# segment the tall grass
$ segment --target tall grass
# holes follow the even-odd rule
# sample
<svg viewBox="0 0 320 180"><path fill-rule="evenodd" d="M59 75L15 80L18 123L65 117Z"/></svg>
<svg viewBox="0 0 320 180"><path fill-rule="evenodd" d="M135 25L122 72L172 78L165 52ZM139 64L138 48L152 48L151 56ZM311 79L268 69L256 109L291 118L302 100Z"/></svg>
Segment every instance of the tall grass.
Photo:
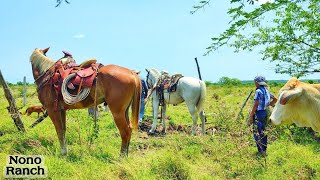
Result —
<svg viewBox="0 0 320 180"><path fill-rule="evenodd" d="M246 126L245 119L251 106L252 100L244 109L243 116L236 122L236 117L245 98L253 87L244 85L239 87L233 86L227 86L209 85L205 109L208 116L207 135L190 136L192 121L185 104L174 106L169 106L167 113L170 117L170 124L184 127L181 131L169 130L165 136L149 136L144 132L138 132L132 136L128 158L120 158L119 154L121 141L119 133L110 114L102 112L98 120L99 133L95 135L93 119L87 115L87 110L69 110L67 114L67 142L69 152L67 156L60 156L60 149L55 130L51 120L47 118L33 129L27 128L27 133L21 133L17 131L6 109L7 104L2 90L0 94L0 135L0 169L5 166L5 159L8 154L44 155L50 178L55 179L183 179L308 179L320 179L320 155L319 134L304 128L299 128L294 126L268 127L269 144L268 149L268 156L264 158L257 156L251 128ZM32 95L35 90L35 86L28 86L28 105L40 104L36 95ZM23 100L21 93L21 86L11 86L18 106L22 106ZM22 115L25 126L29 127L38 116L33 113L30 117ZM146 110L146 115L151 115L150 102ZM281 86L272 87L272 92L276 93ZM21 111L26 110L25 106Z"/></svg>

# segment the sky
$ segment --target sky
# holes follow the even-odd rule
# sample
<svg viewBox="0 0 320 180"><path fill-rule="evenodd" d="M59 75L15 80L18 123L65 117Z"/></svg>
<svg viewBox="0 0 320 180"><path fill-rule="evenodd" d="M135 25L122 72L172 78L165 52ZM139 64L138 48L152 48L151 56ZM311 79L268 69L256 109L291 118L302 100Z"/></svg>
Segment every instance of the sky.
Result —
<svg viewBox="0 0 320 180"><path fill-rule="evenodd" d="M198 4L199 0L143 0L137 1L127 0L117 1L95 0L69 0L70 4L63 3L55 9L56 0L12 0L1 2L0 11L0 50L1 58L0 69L6 81L13 83L20 81L26 76L27 82L34 83L30 61L30 56L35 48L42 48L51 47L46 56L56 61L63 56L62 50L69 51L78 64L87 59L95 58L104 65L115 64L129 68L141 70L141 76L145 79L145 68L156 68L160 70L166 70L170 73L180 73L186 76L198 77L197 70L194 58L198 59L203 80L216 82L223 76L245 80L253 79L257 75L264 75L268 80L282 79L286 80L291 76L274 73L273 65L266 61L261 60L262 56L256 52L248 52L234 53L230 47L224 47L206 56L203 56L213 37L218 35L228 28L230 19L227 12L230 7L229 0L212 0L210 5L193 14L189 14L193 6ZM261 4L267 0L261 0ZM313 78L312 75L305 78Z"/></svg>

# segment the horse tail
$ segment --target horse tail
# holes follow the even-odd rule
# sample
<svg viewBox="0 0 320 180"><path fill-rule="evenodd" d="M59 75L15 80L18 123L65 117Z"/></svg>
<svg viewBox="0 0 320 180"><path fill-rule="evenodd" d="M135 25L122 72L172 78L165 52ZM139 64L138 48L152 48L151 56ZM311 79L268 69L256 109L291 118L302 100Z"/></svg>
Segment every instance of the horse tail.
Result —
<svg viewBox="0 0 320 180"><path fill-rule="evenodd" d="M200 84L200 96L196 106L197 107L197 111L199 112L203 111L204 107L204 104L206 96L206 86L205 82L200 80L199 82Z"/></svg>
<svg viewBox="0 0 320 180"><path fill-rule="evenodd" d="M135 77L135 91L133 96L131 108L132 108L132 127L134 131L137 131L138 129L138 124L140 109L140 105L142 89L140 88L142 88L140 79L137 77Z"/></svg>

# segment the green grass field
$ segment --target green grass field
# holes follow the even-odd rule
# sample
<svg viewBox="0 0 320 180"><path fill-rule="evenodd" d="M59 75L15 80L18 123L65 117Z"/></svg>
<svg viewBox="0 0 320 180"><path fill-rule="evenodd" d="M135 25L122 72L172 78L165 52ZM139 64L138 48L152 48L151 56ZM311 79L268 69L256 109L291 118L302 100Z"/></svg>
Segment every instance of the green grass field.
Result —
<svg viewBox="0 0 320 180"><path fill-rule="evenodd" d="M5 166L6 157L13 154L34 155L44 155L49 179L261 179L320 179L320 133L314 133L306 128L298 128L294 126L268 127L268 156L264 158L256 155L256 148L250 128L246 126L245 120L252 103L252 97L244 109L243 114L237 122L236 117L243 102L246 98L250 90L254 90L253 86L247 85L237 86L226 86L212 85L207 88L206 110L208 122L206 126L207 132L205 136L199 135L191 136L191 127L192 121L185 104L181 104L177 106L169 106L167 113L170 117L168 121L170 125L166 135L148 136L146 132L138 132L132 136L128 158L119 158L121 138L110 113L102 112L98 120L99 134L94 133L94 120L87 115L87 110L69 110L67 114L67 142L69 152L67 156L61 156L59 144L54 127L49 117L34 128L28 128L37 118L36 113L29 116L22 116L27 132L22 134L17 130L7 110L8 102L4 97L3 90L0 91L0 170ZM35 86L30 85L27 89L27 106L40 104L35 94ZM23 103L23 86L11 86L17 104L20 108ZM151 103L147 103L146 116L151 115ZM271 87L271 91L276 95L281 86ZM24 111L26 106L19 111ZM179 127L177 131L173 129Z"/></svg>

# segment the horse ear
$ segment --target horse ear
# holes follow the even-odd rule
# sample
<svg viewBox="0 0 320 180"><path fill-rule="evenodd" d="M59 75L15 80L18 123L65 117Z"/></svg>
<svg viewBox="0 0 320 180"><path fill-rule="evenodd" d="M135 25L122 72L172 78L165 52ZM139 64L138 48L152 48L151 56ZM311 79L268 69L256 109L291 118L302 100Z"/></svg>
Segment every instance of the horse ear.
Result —
<svg viewBox="0 0 320 180"><path fill-rule="evenodd" d="M50 47L43 49L42 51L45 56L46 54L50 48Z"/></svg>
<svg viewBox="0 0 320 180"><path fill-rule="evenodd" d="M302 89L300 88L295 88L295 89L284 91L281 93L280 98L280 104L282 105L286 105L289 100L298 96L301 95L302 91Z"/></svg>
<svg viewBox="0 0 320 180"><path fill-rule="evenodd" d="M144 69L148 72L149 74L149 70L148 69Z"/></svg>

